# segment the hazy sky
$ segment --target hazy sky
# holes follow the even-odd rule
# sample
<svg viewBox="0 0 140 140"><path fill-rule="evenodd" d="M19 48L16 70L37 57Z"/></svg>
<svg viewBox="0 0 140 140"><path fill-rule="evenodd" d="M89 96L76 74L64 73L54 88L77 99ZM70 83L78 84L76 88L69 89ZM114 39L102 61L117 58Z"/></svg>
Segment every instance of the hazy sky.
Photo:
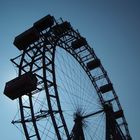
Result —
<svg viewBox="0 0 140 140"><path fill-rule="evenodd" d="M82 35L86 38L88 42L94 49L97 55L101 60L104 66L107 71L117 93L119 97L122 106L124 110L130 131L133 140L139 140L140 136L139 132L140 130L140 101L139 103L140 95L140 36L140 0L68 0L21 0L0 0L0 49L0 95L0 140L22 140L20 132L10 123L14 116L16 112L16 101L10 101L7 97L3 96L3 91L5 83L10 80L16 76L16 72L13 66L10 61L10 59L16 56L20 53L12 44L14 37L31 27L33 23L47 14L51 14L57 18L61 17L66 20L70 21L72 26L78 29Z"/></svg>

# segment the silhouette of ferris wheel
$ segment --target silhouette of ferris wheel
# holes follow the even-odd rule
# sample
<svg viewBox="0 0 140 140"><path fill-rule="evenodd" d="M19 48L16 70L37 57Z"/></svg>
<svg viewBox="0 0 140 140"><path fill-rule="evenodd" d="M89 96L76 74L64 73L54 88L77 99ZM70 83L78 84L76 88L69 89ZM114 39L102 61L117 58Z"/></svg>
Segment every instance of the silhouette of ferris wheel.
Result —
<svg viewBox="0 0 140 140"><path fill-rule="evenodd" d="M107 73L102 65L100 60L96 55L84 37L76 30L74 30L70 23L61 19L57 20L52 15L47 15L47 16L34 23L32 27L15 38L14 44L21 52L21 54L11 60L18 70L18 77L6 83L4 94L13 100L18 98L19 102L19 113L18 118L13 119L12 123L17 126L22 124L22 130L27 140L131 140L126 120L124 116L123 110L120 104L118 97L108 76Z"/></svg>

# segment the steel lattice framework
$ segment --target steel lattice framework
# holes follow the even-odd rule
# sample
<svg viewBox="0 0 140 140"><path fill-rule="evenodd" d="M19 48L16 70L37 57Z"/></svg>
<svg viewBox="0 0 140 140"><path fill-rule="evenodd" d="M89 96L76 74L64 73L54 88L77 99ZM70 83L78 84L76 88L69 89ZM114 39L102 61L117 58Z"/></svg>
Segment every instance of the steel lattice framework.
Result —
<svg viewBox="0 0 140 140"><path fill-rule="evenodd" d="M36 75L38 81L36 90L28 93L24 96L19 97L19 102L20 118L12 121L13 124L22 124L22 125L26 139L29 140L35 139L36 140L50 139L67 140L86 140L90 139L97 140L95 139L118 140L131 140L126 120L124 116L123 110L118 99L118 97L108 76L106 71L101 63L100 59L96 55L92 47L90 47L85 38L81 36L77 30L74 30L70 23L61 19L57 21L53 16L48 15L47 17L51 17L54 22L51 26L46 26L46 28L39 28L36 22L32 28L37 31L38 39L28 45L26 49L22 49L21 54L11 60L18 70L18 77L30 71ZM71 128L67 125L70 125L68 121L65 116L65 113L63 109L63 103L61 103L60 93L58 89L56 65L56 54L58 48L62 49L74 59L78 64L87 76L95 90L101 107L100 109L86 114L82 113L79 109L75 114L73 125ZM93 116L97 116L100 114L104 114L105 118L104 123L105 121L104 135L102 138L92 137L88 138L84 133L83 124L86 119ZM44 119L45 123L41 121ZM98 71L98 73L94 71ZM16 43L13 44L17 45Z"/></svg>

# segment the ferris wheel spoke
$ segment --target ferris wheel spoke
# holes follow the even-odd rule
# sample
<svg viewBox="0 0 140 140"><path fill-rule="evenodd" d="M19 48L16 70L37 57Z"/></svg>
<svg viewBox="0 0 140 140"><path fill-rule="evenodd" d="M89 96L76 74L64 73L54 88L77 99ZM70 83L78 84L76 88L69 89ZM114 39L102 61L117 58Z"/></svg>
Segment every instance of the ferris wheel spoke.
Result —
<svg viewBox="0 0 140 140"><path fill-rule="evenodd" d="M84 116L81 117L84 119L90 117L91 117L98 114L103 112L105 110L100 110L98 111L93 113L87 114Z"/></svg>

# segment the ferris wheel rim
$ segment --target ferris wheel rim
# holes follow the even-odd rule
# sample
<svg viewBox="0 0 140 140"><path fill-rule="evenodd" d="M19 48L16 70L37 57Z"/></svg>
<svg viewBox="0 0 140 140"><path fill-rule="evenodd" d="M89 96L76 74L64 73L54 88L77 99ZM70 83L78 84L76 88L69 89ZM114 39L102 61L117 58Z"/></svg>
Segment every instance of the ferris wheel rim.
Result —
<svg viewBox="0 0 140 140"><path fill-rule="evenodd" d="M93 79L92 80L93 85L97 92L97 96L98 95L102 105L104 105L106 101L101 97L99 89L96 87L94 86L96 86L96 82L93 80L95 80L91 73L90 74L90 70L87 67L84 62L80 61L82 60L78 55L77 53L73 54L74 52L75 51L71 49L73 48L67 48L69 47L63 48L65 47L61 46L63 49L73 56L85 71L88 76L91 79L89 80ZM26 137L29 138L28 133L27 135L27 130L26 125L24 121L23 107L21 106L23 106L22 102L22 98L19 98L19 103L21 107L20 108L21 114L21 118L23 119L23 123L22 123ZM115 91L113 87L112 92L112 94L116 95L115 96L114 100L110 100L109 102L115 101L120 109L122 109L117 96ZM88 48L85 48L91 53L92 57L94 55L93 59L97 58L97 56L95 55L93 50L88 46ZM23 52L22 58L20 64L22 67L22 64L24 57L25 54L27 50L25 50L25 52ZM38 133L37 126L36 127L36 123L35 121L33 122L36 133L37 133ZM53 77L55 80L55 73L54 75L55 71L54 62L53 64L53 74L54 74ZM72 30L76 35L77 33L77 37L81 37L78 32L77 32L72 29ZM105 74L105 78L106 78L108 82L108 79L110 83L110 80L107 74L108 73L104 73ZM60 116L63 121L63 116L62 109L61 112L58 113L62 114ZM56 44L55 48L56 47L58 42L61 41L61 38L59 38L56 43ZM101 63L100 68L101 70L105 70L104 69L102 65ZM22 68L21 70L19 67L19 77L21 74ZM44 64L43 70L44 72L45 73L46 69ZM37 138L40 139L40 138L39 134L37 134ZM125 119L124 115L123 118L122 116L124 122L126 122ZM33 118L35 114L32 112L32 116ZM30 102L30 108L32 105L31 100ZM59 103L59 99L57 99L58 104ZM54 88L56 88L55 91L57 91L57 87ZM54 82L56 85L56 80ZM127 127L126 124L125 125L124 123L125 127ZM53 54L54 56L55 58L55 54ZM48 97L47 102L49 99ZM54 48L53 48L54 50L56 49ZM32 107L32 111L33 111L33 109ZM68 136L69 138L69 133ZM53 59L52 61L54 61ZM43 75L45 76L45 74ZM59 137L58 139L60 139ZM67 44L66 45L67 47ZM60 108L61 110L61 107ZM57 127L56 128L57 130Z"/></svg>

